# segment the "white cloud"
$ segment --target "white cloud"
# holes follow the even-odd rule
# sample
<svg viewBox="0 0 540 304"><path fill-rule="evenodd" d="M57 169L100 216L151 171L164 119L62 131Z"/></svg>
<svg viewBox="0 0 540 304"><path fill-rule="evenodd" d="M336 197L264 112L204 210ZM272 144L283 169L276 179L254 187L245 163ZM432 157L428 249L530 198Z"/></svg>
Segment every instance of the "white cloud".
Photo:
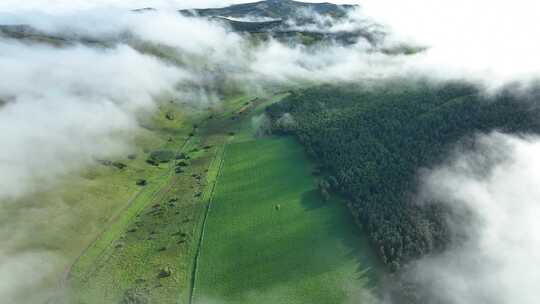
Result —
<svg viewBox="0 0 540 304"><path fill-rule="evenodd" d="M398 1L390 0L375 0L355 1L331 1L337 3L361 4L364 14L391 26L394 30L397 39L418 42L431 48L422 56L418 56L400 71L420 73L443 79L465 77L471 80L488 82L489 86L496 87L511 81L526 81L539 76L540 64L536 58L540 51L540 43L537 38L540 32L537 22L540 17L540 2L532 0L518 0L513 2L481 0L475 1L458 0L454 1L446 0L431 1L427 0ZM0 3L0 12L5 12L0 17L0 23L9 13L13 14L24 9L57 14L83 10L101 10L102 14L106 15L105 11L151 6L171 9L183 8L224 6L234 3L251 2L242 0L162 0L158 1L142 0L125 1L117 0L58 0L54 1L36 0L5 0Z"/></svg>
<svg viewBox="0 0 540 304"><path fill-rule="evenodd" d="M537 288L540 283L540 245L540 223L538 219L540 212L540 189L538 185L540 178L540 138L521 138L495 133L478 139L480 149L476 152L461 155L449 164L436 169L427 176L423 190L429 193L429 197L446 204L455 210L466 210L472 213L473 220L465 225L451 225L454 231L465 232L469 239L464 243L442 254L420 260L409 275L417 278L423 287L428 289L434 303L455 304L470 304L483 303L504 304L509 303L532 304L538 302ZM488 166L489 170L478 171L480 162L490 158L495 161Z"/></svg>
<svg viewBox="0 0 540 304"><path fill-rule="evenodd" d="M40 252L11 254L0 252L0 295L2 298L2 303L10 304L35 303L42 303L47 298L54 298L59 296L59 291L49 290L44 293L43 290L38 288L42 285L47 276L51 274L58 265L60 258L47 252Z"/></svg>
<svg viewBox="0 0 540 304"><path fill-rule="evenodd" d="M0 98L9 102L0 109L0 129L2 129L0 157L0 199L19 196L50 185L60 175L89 164L93 157L105 157L127 151L123 133L137 128L134 114L138 111L151 111L154 105L153 98L165 90L173 90L175 84L185 76L178 71L150 57L141 55L129 47L123 46L108 50L89 49L84 47L74 47L60 50L51 47L35 46L28 47L17 43L0 42L0 65L6 76L0 85Z"/></svg>
<svg viewBox="0 0 540 304"><path fill-rule="evenodd" d="M532 0L500 1L479 0L475 1L457 0L439 0L435 1L423 0L400 1L382 0L367 0L363 3L366 14L391 26L399 38L416 41L430 47L429 52L415 63L423 73L440 77L459 76L486 81L495 86L511 81L520 81L537 78L540 72L540 61L536 58L540 52L540 42L537 38L540 34L538 23L540 16L540 2Z"/></svg>

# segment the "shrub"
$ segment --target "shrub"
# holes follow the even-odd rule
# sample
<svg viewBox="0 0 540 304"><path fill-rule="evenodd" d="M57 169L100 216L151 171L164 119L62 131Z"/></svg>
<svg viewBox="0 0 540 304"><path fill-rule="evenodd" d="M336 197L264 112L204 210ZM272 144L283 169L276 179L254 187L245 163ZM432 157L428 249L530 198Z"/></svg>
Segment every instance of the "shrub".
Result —
<svg viewBox="0 0 540 304"><path fill-rule="evenodd" d="M171 276L172 272L171 268L168 266L161 269L158 274L158 278L165 278Z"/></svg>
<svg viewBox="0 0 540 304"><path fill-rule="evenodd" d="M160 163L164 163L168 162L174 158L175 158L175 152L170 150L158 150L152 152L149 159L154 161L155 162Z"/></svg>

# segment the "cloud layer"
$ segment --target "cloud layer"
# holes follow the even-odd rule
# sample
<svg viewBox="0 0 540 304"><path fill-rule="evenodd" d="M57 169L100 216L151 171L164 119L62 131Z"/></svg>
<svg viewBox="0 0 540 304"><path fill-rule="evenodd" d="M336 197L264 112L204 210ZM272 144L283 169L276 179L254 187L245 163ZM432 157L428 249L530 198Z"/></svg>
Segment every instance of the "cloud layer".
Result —
<svg viewBox="0 0 540 304"><path fill-rule="evenodd" d="M446 165L435 169L426 177L423 188L424 196L446 204L460 215L468 213L472 220L464 223L463 218L450 218L450 226L454 231L467 236L467 240L442 254L420 260L409 275L415 278L429 295L431 303L459 304L492 303L496 304L511 303L533 304L539 301L536 290L540 280L540 274L537 270L540 266L540 225L538 218L540 211L540 189L538 185L540 178L540 141L537 137L519 138L498 133L478 137L479 148L474 152L462 154Z"/></svg>

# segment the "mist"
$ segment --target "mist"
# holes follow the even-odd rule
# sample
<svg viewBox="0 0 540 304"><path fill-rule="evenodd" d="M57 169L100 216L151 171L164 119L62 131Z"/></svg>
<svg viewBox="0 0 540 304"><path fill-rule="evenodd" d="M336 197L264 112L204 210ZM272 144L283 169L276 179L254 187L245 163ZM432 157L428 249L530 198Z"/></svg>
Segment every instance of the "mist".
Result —
<svg viewBox="0 0 540 304"><path fill-rule="evenodd" d="M525 84L539 77L540 65L535 59L540 49L540 43L536 38L540 33L537 23L540 13L540 4L536 1L527 0L507 1L491 1L483 0L471 2L462 0L452 1L438 1L416 0L404 2L368 0L362 3L365 14L388 26L393 33L396 40L414 41L429 48L414 64L415 69L436 78L460 77L483 84L491 89L495 89L509 82L519 82Z"/></svg>
<svg viewBox="0 0 540 304"><path fill-rule="evenodd" d="M540 265L540 236L536 233L540 228L537 218L540 211L540 191L537 186L540 176L540 140L536 137L516 137L494 132L487 135L479 135L476 139L478 146L474 151L458 153L447 163L432 170L424 176L421 196L424 201L436 201L454 210L454 215L448 218L449 227L457 235L465 236L463 240L455 243L453 247L441 254L424 258L414 263L406 275L419 286L430 303L466 304L479 303L536 303L538 298L536 290L540 280L540 274L536 270Z"/></svg>
<svg viewBox="0 0 540 304"><path fill-rule="evenodd" d="M172 91L177 81L185 77L182 73L150 57L144 56L124 45L108 50L98 50L81 47L58 49L34 45L30 47L14 42L2 42L0 44L0 63L6 76L0 85L0 99L8 101L0 110L0 127L3 131L0 170L0 198L16 198L47 186L61 175L91 163L94 157L108 157L128 152L126 134L135 130L137 126L135 114L140 111L151 111L155 105L152 99L165 91Z"/></svg>

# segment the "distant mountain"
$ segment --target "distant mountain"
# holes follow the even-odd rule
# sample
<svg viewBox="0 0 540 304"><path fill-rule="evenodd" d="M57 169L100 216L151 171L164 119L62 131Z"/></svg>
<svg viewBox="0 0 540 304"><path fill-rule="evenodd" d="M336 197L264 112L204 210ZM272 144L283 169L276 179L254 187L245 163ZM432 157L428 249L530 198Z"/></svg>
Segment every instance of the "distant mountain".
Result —
<svg viewBox="0 0 540 304"><path fill-rule="evenodd" d="M260 18L284 20L300 20L303 16L297 13L302 10L312 12L320 15L338 18L345 17L348 11L358 6L354 5L338 5L330 3L307 3L289 0L267 0L258 2L234 5L223 8L211 8L187 10L180 10L181 13L187 15L196 15L206 17L211 17L246 18Z"/></svg>
<svg viewBox="0 0 540 304"><path fill-rule="evenodd" d="M289 0L267 0L258 2L234 5L222 8L211 8L182 10L178 11L185 16L205 18L223 23L230 27L233 31L252 34L263 40L271 37L283 42L304 44L309 45L322 42L335 41L346 45L357 43L359 39L364 39L375 45L381 37L382 33L375 30L370 26L349 31L335 31L333 26L341 21L345 21L351 11L359 7L355 5L338 5L330 3L307 3Z"/></svg>

